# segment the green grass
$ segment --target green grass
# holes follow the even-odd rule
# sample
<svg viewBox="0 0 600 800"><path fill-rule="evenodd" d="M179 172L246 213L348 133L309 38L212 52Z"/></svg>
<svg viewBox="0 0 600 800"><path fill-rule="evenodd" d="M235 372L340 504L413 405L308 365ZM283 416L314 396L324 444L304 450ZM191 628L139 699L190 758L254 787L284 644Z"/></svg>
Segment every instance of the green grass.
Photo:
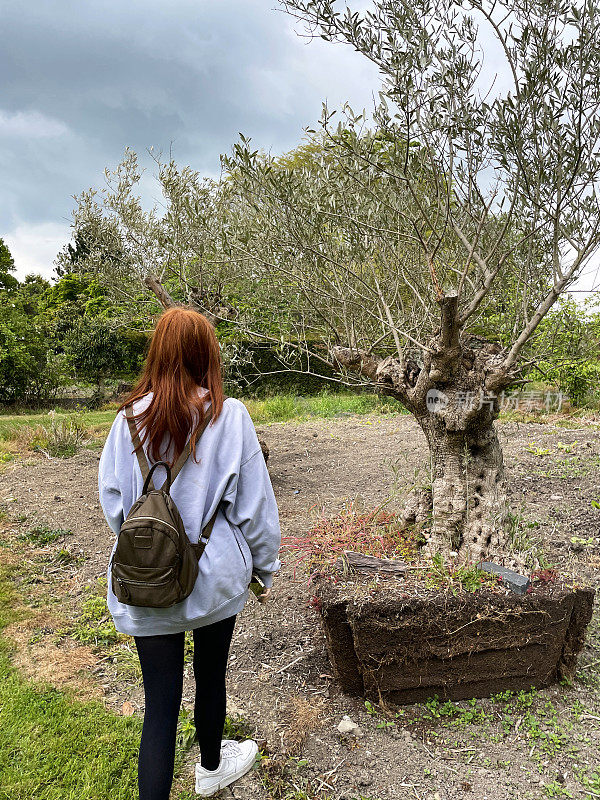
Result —
<svg viewBox="0 0 600 800"><path fill-rule="evenodd" d="M11 668L6 653L0 654L0 768L1 782L0 797L4 800L101 800L129 800L137 794L136 770L141 724L140 718L117 717L107 712L100 703L75 703L61 692L49 687L37 687L25 681Z"/></svg>
<svg viewBox="0 0 600 800"><path fill-rule="evenodd" d="M77 702L69 694L46 685L37 685L23 678L11 664L10 647L0 635L0 800L120 800L135 800L137 796L137 759L142 723L140 716L122 717L107 711L100 702ZM28 612L18 607L18 600L7 569L0 567L0 631L7 625L24 618ZM194 795L185 790L177 795L177 800L187 800ZM179 749L176 763L181 764L182 753Z"/></svg>
<svg viewBox="0 0 600 800"><path fill-rule="evenodd" d="M338 416L377 414L407 414L406 409L395 399L371 393L358 393L350 391L332 392L326 389L316 395L306 396L283 393L261 399L239 398L246 406L255 424L266 424L291 421L301 422L317 418L326 419ZM15 447L10 447L9 443L23 443L22 450L44 439L45 431L49 431L51 420L48 411L25 413L0 414L0 462L14 458ZM83 426L88 437L87 446L97 447L107 434L115 417L116 403L101 410L77 412L77 420ZM508 410L502 410L500 420L543 421L544 415ZM68 411L57 411L54 418L56 425L74 418ZM565 415L566 422L572 421L576 413Z"/></svg>
<svg viewBox="0 0 600 800"><path fill-rule="evenodd" d="M358 394L351 392L333 393L324 391L315 396L298 396L290 394L281 394L261 400L243 400L255 424L260 424L292 420L303 421L313 418L327 418L346 415L363 415L371 413L386 414L408 413L400 403L392 398L384 397L370 393Z"/></svg>
<svg viewBox="0 0 600 800"><path fill-rule="evenodd" d="M36 685L22 678L11 664L9 647L4 640L0 640L0 800L130 800L137 795L136 771L141 722L138 717L118 717L110 713L98 702L77 703L66 693L44 685ZM16 597L7 570L0 571L0 629L24 616L26 612L15 611Z"/></svg>
<svg viewBox="0 0 600 800"><path fill-rule="evenodd" d="M78 702L70 694L47 685L38 685L23 678L11 664L11 647L1 636L2 628L26 617L29 612L19 604L11 576L16 568L4 568L0 565L0 800L133 800L137 797L137 757L142 725L141 716L122 717L107 711L100 702ZM113 645L113 635L108 636L109 641L98 641L98 632L104 625L114 633L113 623L101 622L106 616L105 599L93 593L84 602L80 619L71 635L96 628L91 645L108 646ZM245 720L227 718L224 734L226 738L245 738L252 730ZM176 761L176 774L191 743L185 725L181 725ZM177 800L188 800L194 796L192 790L176 793Z"/></svg>
<svg viewBox="0 0 600 800"><path fill-rule="evenodd" d="M304 397L288 394L280 394L261 400L240 398L245 404L255 424L291 421L303 421L313 418L328 418L338 415L408 413L397 401L374 394L358 394L350 392L336 393L325 391L317 395ZM0 458L10 459L14 455L2 447L2 443L14 443L22 440L25 446L43 440L45 431L50 430L51 418L47 412L0 415ZM93 444L106 436L115 417L116 406L100 411L78 412L77 417ZM68 412L57 411L54 418L56 425L73 418Z"/></svg>
<svg viewBox="0 0 600 800"><path fill-rule="evenodd" d="M18 438L20 430L25 427L35 428L39 426L50 427L50 418L47 411L37 413L7 414L0 415L0 441L12 441ZM81 415L86 428L93 433L103 433L109 430L115 415L115 409L85 412ZM71 415L67 412L57 411L55 420L68 419Z"/></svg>
<svg viewBox="0 0 600 800"><path fill-rule="evenodd" d="M406 409L395 399L372 393L357 393L349 390L335 391L324 389L317 395L301 396L290 393L281 393L261 399L239 397L246 406L255 424L265 424L290 421L302 422L314 418L328 419L335 416L377 414L407 414ZM19 442L36 443L37 439L44 440L44 433L49 430L51 423L50 413L46 410L37 412L30 411L0 414L0 463L13 459L15 447L2 447L2 443ZM115 417L117 403L108 404L101 410L77 411L75 415L89 437L87 446L95 447L106 435ZM500 415L502 421L543 422L548 415L539 411L528 412L523 410L503 409ZM584 408L572 410L561 419L553 419L553 425L571 425L579 416L584 424L590 409ZM56 425L74 418L73 412L57 410L54 417ZM532 383L527 388L538 388L538 384Z"/></svg>

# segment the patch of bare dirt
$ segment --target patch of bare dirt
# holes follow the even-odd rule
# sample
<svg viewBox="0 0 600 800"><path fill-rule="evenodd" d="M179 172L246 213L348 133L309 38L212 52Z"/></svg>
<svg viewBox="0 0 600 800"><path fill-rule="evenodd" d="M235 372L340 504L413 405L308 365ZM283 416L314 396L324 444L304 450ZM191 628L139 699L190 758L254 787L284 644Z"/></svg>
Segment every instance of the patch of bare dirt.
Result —
<svg viewBox="0 0 600 800"><path fill-rule="evenodd" d="M68 641L60 647L54 639L55 633L58 623L55 617L46 613L42 613L3 629L3 634L14 646L13 663L25 676L39 683L51 685L59 689L69 689L80 700L99 699L104 698L104 692L93 677L92 670L98 666L98 656L91 648Z"/></svg>
<svg viewBox="0 0 600 800"><path fill-rule="evenodd" d="M540 692L541 701L555 708L554 723L568 740L552 749L545 739L535 738L525 711L509 725L496 718L492 701L480 701L496 722L448 727L424 720L422 707L413 706L408 716L391 719L366 708L363 701L343 696L333 679L317 612L311 607L312 589L306 576L294 573L289 554L283 553L284 567L276 583L273 599L266 607L250 601L238 621L231 654L228 689L232 703L254 727L271 754L267 788L254 772L223 793L223 797L266 800L298 786L310 798L405 800L453 800L467 795L483 800L564 796L583 799L590 796L580 777L600 769L600 706L594 659L600 660L600 642L592 631L577 682L571 687L556 687ZM332 516L353 500L370 507L395 495L390 507L399 509L410 486L426 477L428 461L425 437L409 416L346 417L302 423L262 425L258 432L270 448L269 470L279 506L283 536L293 536L305 533L321 510ZM600 566L600 512L591 502L600 499L600 443L597 427L574 421L569 427L531 423L500 423L499 431L505 454L512 507L530 537L542 541L554 564L597 585ZM59 573L41 576L42 584L21 584L21 592L49 592L61 598L61 612L75 619L86 591L105 575L112 539L97 501L97 453L87 451L65 461L42 459L7 463L0 473L0 502L13 519L27 517L13 528L23 531L36 521L73 532L54 544L82 561ZM90 677L104 692L106 702L117 709L127 700L139 711L144 710L141 686L109 661L101 661ZM346 713L361 726L362 737L342 736L336 726ZM199 756L193 748L176 785L191 788L193 761ZM193 701L193 680L190 666L186 668L184 704L190 708ZM588 718L572 716L572 707L583 708ZM300 755L306 764L289 759Z"/></svg>

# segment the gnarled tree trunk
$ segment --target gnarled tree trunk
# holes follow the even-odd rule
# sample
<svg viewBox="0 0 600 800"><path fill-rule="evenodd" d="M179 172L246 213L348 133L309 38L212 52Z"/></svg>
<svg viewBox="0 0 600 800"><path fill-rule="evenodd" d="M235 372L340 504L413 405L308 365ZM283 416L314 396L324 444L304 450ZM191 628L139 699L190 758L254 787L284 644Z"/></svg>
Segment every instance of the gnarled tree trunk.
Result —
<svg viewBox="0 0 600 800"><path fill-rule="evenodd" d="M430 548L446 556L456 552L462 559L477 561L494 554L505 552L507 548L506 534L507 498L502 451L491 415L487 414L488 419L477 420L460 430L448 429L446 421L439 411L417 419L425 434L430 448L432 471L432 522L429 537Z"/></svg>
<svg viewBox="0 0 600 800"><path fill-rule="evenodd" d="M504 366L506 354L500 346L460 332L456 296L441 297L441 327L429 344L421 365L403 358L389 357L379 360L366 352L336 347L332 355L339 364L369 376L384 393L398 398L416 418L428 441L431 463L431 492L420 490L409 502L404 515L406 523L418 523L425 534L431 554L438 552L444 557L476 562L490 557L503 558L509 549L507 494L502 450L494 423L500 411L500 392L516 380L517 371Z"/></svg>

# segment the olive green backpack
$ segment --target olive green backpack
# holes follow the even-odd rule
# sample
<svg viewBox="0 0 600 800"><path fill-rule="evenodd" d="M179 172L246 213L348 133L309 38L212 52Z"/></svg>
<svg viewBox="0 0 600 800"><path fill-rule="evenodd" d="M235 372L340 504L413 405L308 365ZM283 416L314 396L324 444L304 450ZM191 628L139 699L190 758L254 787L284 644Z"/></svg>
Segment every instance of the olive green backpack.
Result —
<svg viewBox="0 0 600 800"><path fill-rule="evenodd" d="M185 599L193 590L199 570L199 561L211 534L219 506L203 530L197 544L191 543L187 535L179 512L170 494L170 488L190 454L189 442L172 468L165 462L159 461L150 466L140 442L131 404L125 411L144 482L142 494L133 505L121 526L111 564L112 589L118 600L127 605L157 608L169 607ZM154 487L152 476L157 466L165 467L167 474L166 482L158 490ZM197 438L201 436L213 415L210 408Z"/></svg>

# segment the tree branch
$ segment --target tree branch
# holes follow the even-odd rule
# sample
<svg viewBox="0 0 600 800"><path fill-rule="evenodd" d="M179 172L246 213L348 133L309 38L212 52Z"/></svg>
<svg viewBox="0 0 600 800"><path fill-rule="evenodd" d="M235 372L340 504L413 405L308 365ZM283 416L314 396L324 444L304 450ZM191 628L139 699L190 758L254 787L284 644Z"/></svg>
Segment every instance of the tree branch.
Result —
<svg viewBox="0 0 600 800"><path fill-rule="evenodd" d="M143 280L144 285L155 295L162 307L166 310L177 306L178 305L173 299L155 275L148 275Z"/></svg>

